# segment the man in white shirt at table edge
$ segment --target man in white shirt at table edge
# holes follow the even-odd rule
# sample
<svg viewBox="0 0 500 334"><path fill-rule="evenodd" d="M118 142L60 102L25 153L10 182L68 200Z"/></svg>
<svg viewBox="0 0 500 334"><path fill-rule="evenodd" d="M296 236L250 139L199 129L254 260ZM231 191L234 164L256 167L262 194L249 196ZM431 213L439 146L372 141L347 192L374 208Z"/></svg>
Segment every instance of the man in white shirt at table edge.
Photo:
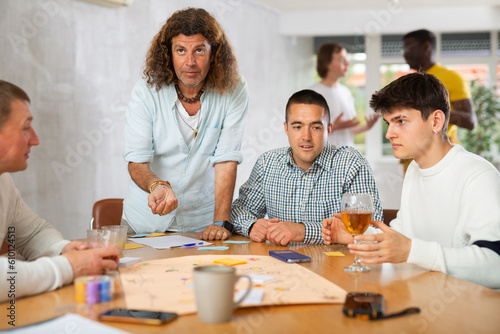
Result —
<svg viewBox="0 0 500 334"><path fill-rule="evenodd" d="M396 218L390 224L391 228L379 221L372 221L372 225L380 229L378 234L371 226L365 235L359 235L354 238L360 241L377 241L373 243L353 244L353 239L337 215L323 221L322 236L326 244L335 243L348 244L351 253L358 255L365 264L396 263L411 263L432 271L438 271L488 287L500 289L500 173L493 165L481 157L466 151L463 147L450 143L446 133L450 112L450 108L447 90L437 78L427 73L411 73L396 80L372 96L370 105L376 112L380 112L388 126L386 138L391 141L395 157L399 159L414 159L407 171L402 188L401 207Z"/></svg>
<svg viewBox="0 0 500 334"><path fill-rule="evenodd" d="M85 242L64 240L63 236L49 223L35 214L26 204L15 186L10 173L26 170L31 147L39 145L39 139L31 124L33 117L29 108L30 99L22 89L11 83L0 80L0 243L6 239L8 246L8 256L0 257L0 273L5 276L0 282L0 303L8 301L12 305L21 297L53 290L70 283L77 277L102 273L106 269L116 269L119 249L115 247L108 247L88 250ZM15 253L22 255L26 262L15 258Z"/></svg>

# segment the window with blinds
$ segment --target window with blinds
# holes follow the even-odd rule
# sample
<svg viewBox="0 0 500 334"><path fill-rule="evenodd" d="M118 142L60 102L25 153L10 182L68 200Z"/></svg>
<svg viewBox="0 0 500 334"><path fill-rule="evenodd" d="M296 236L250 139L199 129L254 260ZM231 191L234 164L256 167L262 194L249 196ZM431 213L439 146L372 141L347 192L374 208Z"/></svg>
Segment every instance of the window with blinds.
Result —
<svg viewBox="0 0 500 334"><path fill-rule="evenodd" d="M365 53L365 36L358 36L352 35L350 36L323 36L314 38L314 50L316 54L320 46L325 43L330 42L334 42L342 44L345 47L348 54L360 54Z"/></svg>
<svg viewBox="0 0 500 334"><path fill-rule="evenodd" d="M461 57L484 56L490 56L491 48L490 32L479 32L475 33L445 33L441 35L441 57Z"/></svg>
<svg viewBox="0 0 500 334"><path fill-rule="evenodd" d="M382 35L382 58L403 58L403 42L402 40L404 35L401 34L397 35Z"/></svg>

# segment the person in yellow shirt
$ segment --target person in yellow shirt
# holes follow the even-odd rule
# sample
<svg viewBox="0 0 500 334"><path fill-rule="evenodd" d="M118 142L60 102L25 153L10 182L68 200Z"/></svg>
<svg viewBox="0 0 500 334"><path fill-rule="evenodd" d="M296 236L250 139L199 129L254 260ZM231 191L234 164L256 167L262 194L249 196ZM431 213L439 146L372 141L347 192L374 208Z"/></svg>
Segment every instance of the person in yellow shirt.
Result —
<svg viewBox="0 0 500 334"><path fill-rule="evenodd" d="M410 68L418 71L422 70L437 77L441 81L448 91L451 107L450 119L447 134L451 142L460 144L457 135L457 128L460 127L471 130L475 127L477 120L468 84L460 74L443 66L435 61L436 39L433 33L424 29L408 32L403 38L404 57ZM405 165L405 171L410 161L404 163Z"/></svg>

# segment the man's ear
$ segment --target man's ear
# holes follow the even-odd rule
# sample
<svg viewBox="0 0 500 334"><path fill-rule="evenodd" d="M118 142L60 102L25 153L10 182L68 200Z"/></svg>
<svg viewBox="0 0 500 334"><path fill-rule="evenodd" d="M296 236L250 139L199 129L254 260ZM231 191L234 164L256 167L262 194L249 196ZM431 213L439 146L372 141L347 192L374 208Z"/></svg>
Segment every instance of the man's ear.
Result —
<svg viewBox="0 0 500 334"><path fill-rule="evenodd" d="M446 132L447 131L444 127L445 122L446 118L444 113L442 110L438 109L431 114L432 120L432 129L433 131L438 133L442 131Z"/></svg>
<svg viewBox="0 0 500 334"><path fill-rule="evenodd" d="M288 135L288 128L286 120L284 123L284 129L286 134Z"/></svg>
<svg viewBox="0 0 500 334"><path fill-rule="evenodd" d="M431 41L428 41L424 42L424 49L426 53L432 54L433 50L432 51L432 46L430 42Z"/></svg>
<svg viewBox="0 0 500 334"><path fill-rule="evenodd" d="M327 128L328 132L328 136L329 135L332 133L334 124L332 123L330 123Z"/></svg>

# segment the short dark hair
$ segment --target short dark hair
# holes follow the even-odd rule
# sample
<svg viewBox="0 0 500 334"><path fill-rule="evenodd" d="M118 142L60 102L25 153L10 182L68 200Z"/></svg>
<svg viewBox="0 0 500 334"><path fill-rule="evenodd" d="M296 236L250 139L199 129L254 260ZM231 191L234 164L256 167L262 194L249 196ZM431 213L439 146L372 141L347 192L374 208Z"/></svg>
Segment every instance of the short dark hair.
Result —
<svg viewBox="0 0 500 334"><path fill-rule="evenodd" d="M321 107L325 110L327 117L327 124L330 124L330 111L327 102L324 97L320 94L314 91L309 89L305 89L297 92L292 95L289 99L286 106L285 122L288 123L288 116L291 105L296 104L304 104L317 105Z"/></svg>
<svg viewBox="0 0 500 334"><path fill-rule="evenodd" d="M413 38L422 43L426 42L430 42L433 51L437 50L436 49L436 39L435 35L431 31L424 29L419 29L421 30L417 30L410 32L403 36L403 40L407 39L408 38Z"/></svg>
<svg viewBox="0 0 500 334"><path fill-rule="evenodd" d="M329 42L321 45L317 53L317 60L316 69L318 74L321 78L325 78L328 72L327 66L331 63L334 53L337 53L344 49L344 48L341 44L333 42Z"/></svg>
<svg viewBox="0 0 500 334"><path fill-rule="evenodd" d="M12 102L16 100L20 100L30 104L30 100L26 92L19 87L13 84L6 81L0 80L0 129L8 119L10 115L11 111Z"/></svg>
<svg viewBox="0 0 500 334"><path fill-rule="evenodd" d="M370 107L375 111L383 114L392 112L395 110L403 108L412 108L420 111L423 120L427 120L432 112L439 109L445 114L445 126L447 126L450 115L450 106L448 92L444 85L433 75L423 72L415 72L403 76L395 80L386 86L381 90L374 93L371 98L370 103Z"/></svg>

